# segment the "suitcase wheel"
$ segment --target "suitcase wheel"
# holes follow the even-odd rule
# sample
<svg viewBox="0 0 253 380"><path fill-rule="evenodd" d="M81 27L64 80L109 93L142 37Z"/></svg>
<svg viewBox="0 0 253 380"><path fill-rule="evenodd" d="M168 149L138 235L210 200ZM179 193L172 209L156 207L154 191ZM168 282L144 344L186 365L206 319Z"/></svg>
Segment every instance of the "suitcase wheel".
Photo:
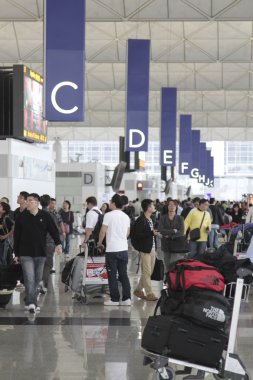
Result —
<svg viewBox="0 0 253 380"><path fill-rule="evenodd" d="M153 380L175 380L175 374L174 370L170 367L167 368L163 367L156 371L154 375Z"/></svg>
<svg viewBox="0 0 253 380"><path fill-rule="evenodd" d="M85 295L86 296L81 296L79 300L80 303L83 304L87 304L88 302L87 296Z"/></svg>

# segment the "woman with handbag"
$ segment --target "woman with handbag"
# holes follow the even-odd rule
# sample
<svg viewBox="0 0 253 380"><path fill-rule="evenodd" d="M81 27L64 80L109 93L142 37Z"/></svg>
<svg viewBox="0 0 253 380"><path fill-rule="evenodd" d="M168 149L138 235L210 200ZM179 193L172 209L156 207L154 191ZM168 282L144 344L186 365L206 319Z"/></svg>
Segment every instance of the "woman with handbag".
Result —
<svg viewBox="0 0 253 380"><path fill-rule="evenodd" d="M162 236L162 241L161 243L164 254L164 259L165 273L167 273L169 269L170 264L184 257L184 256L188 251L188 245L186 239L184 235L184 218L176 214L177 207L177 203L173 200L169 200L167 207L167 211L165 215L161 215L158 229Z"/></svg>
<svg viewBox="0 0 253 380"><path fill-rule="evenodd" d="M65 232L65 238L62 242L63 251L65 254L67 259L69 257L70 241L70 237L72 233L73 229L74 216L72 211L70 211L71 207L71 203L67 200L65 200L62 205L62 207L59 212L60 215L63 221L64 228Z"/></svg>

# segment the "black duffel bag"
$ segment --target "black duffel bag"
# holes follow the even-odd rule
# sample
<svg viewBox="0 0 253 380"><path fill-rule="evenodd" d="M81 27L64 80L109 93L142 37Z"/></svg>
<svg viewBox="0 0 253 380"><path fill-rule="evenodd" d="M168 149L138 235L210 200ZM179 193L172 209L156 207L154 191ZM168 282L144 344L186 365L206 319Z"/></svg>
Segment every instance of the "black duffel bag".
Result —
<svg viewBox="0 0 253 380"><path fill-rule="evenodd" d="M218 368L224 350L227 343L227 336L221 331L217 331L194 323L188 319L176 316L167 316L161 315L149 317L147 324L144 329L141 345L145 350L161 355L202 365Z"/></svg>
<svg viewBox="0 0 253 380"><path fill-rule="evenodd" d="M162 315L175 315L185 317L203 326L208 326L213 329L226 331L227 325L230 320L231 312L232 312L230 303L226 297L216 292L200 289L202 290L195 289L186 291L183 299L182 292L174 291L167 289L163 289L161 292L161 296L156 305L155 314L156 314L159 307Z"/></svg>

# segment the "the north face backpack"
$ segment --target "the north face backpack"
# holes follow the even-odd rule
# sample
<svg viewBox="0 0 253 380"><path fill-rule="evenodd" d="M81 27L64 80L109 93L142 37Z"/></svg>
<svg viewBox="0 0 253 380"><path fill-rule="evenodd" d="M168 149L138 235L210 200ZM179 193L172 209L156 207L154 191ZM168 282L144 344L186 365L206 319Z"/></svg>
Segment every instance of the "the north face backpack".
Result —
<svg viewBox="0 0 253 380"><path fill-rule="evenodd" d="M184 291L192 287L210 290L218 292L222 292L224 289L224 278L220 272L215 267L206 264L200 261L192 259L186 260L180 260L176 262L173 270L168 272L167 276L167 280L171 289L174 290L180 290Z"/></svg>

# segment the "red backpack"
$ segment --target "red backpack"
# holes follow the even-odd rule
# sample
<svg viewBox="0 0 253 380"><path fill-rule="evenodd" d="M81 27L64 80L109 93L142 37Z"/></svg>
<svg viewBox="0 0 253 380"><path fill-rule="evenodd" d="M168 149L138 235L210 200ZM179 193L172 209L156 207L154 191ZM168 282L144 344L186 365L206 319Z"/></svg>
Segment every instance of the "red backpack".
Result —
<svg viewBox="0 0 253 380"><path fill-rule="evenodd" d="M175 264L174 270L170 271L167 275L169 284L172 290L184 290L194 287L211 290L217 292L222 292L224 289L224 278L220 272L215 267L206 264L200 261L192 259L186 260L178 260Z"/></svg>

